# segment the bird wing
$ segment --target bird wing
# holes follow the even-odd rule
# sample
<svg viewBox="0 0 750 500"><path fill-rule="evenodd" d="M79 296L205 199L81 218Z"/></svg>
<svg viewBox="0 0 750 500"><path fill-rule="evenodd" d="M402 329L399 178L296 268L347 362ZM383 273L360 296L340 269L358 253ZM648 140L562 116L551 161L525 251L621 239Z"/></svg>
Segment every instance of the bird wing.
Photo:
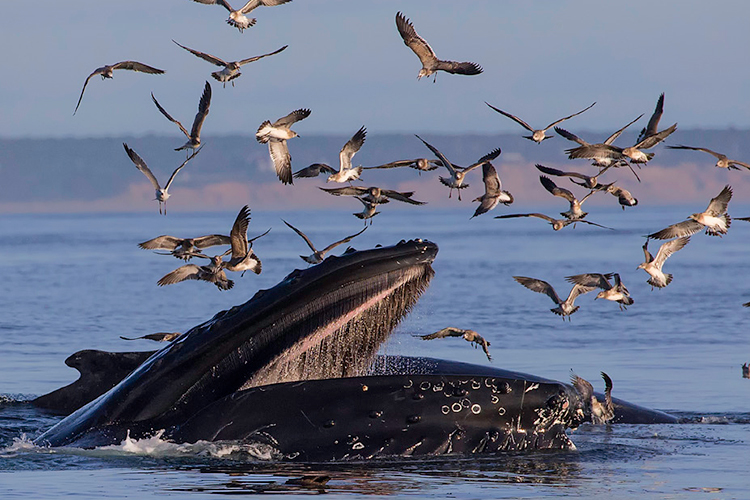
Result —
<svg viewBox="0 0 750 500"><path fill-rule="evenodd" d="M277 54L285 50L289 46L286 45L272 52L265 54L237 61L237 64L241 66L248 63L256 61L265 57Z"/></svg>
<svg viewBox="0 0 750 500"><path fill-rule="evenodd" d="M157 190L161 189L157 180L144 161L135 151L128 147L126 143L122 143L126 151L126 152L131 160L135 165L149 180L152 183L153 187Z"/></svg>
<svg viewBox="0 0 750 500"><path fill-rule="evenodd" d="M590 144L585 141L576 135L571 133L566 130L559 127L554 127L554 130L560 135L569 140L577 143L583 146L587 146Z"/></svg>
<svg viewBox="0 0 750 500"><path fill-rule="evenodd" d="M513 276L513 279L522 285L531 290L536 292L545 294L551 298L553 302L559 305L562 302L555 290L549 283L538 279L520 276Z"/></svg>
<svg viewBox="0 0 750 500"><path fill-rule="evenodd" d="M571 203L571 205L577 200L571 191L564 188L559 187L548 177L544 176L540 176L540 182L548 192L557 197L561 197L565 199Z"/></svg>
<svg viewBox="0 0 750 500"><path fill-rule="evenodd" d="M152 74L162 74L166 71L159 69L155 68L136 61L123 61L115 64L112 67L113 70L119 69L123 69L130 70Z"/></svg>
<svg viewBox="0 0 750 500"><path fill-rule="evenodd" d="M736 166L738 165L743 167L747 169L750 169L750 164L744 162L733 160L729 160L729 164L732 165Z"/></svg>
<svg viewBox="0 0 750 500"><path fill-rule="evenodd" d="M613 407L613 403L611 393L613 388L613 384L611 379L606 373L602 371L601 374L602 377L605 382L605 407L610 411Z"/></svg>
<svg viewBox="0 0 750 500"><path fill-rule="evenodd" d="M613 288L609 280L613 276L612 274L588 273L565 277L566 281L575 285L581 285L585 287L598 288L606 290Z"/></svg>
<svg viewBox="0 0 750 500"><path fill-rule="evenodd" d="M491 161L497 158L501 153L501 148L496 148L489 153L483 156L475 163L463 169L464 174L465 173L478 167L481 166L487 162Z"/></svg>
<svg viewBox="0 0 750 500"><path fill-rule="evenodd" d="M424 340L430 340L438 338L455 337L462 337L465 331L454 327L447 327L431 334L425 335L419 335Z"/></svg>
<svg viewBox="0 0 750 500"><path fill-rule="evenodd" d="M692 150L705 152L712 155L717 158L719 158L722 156L721 154L706 148L680 145L675 146L667 146L668 149L673 149Z"/></svg>
<svg viewBox="0 0 750 500"><path fill-rule="evenodd" d="M637 143L634 147L638 149L649 149L655 146L666 139L670 135L677 129L677 123L660 132L649 135Z"/></svg>
<svg viewBox="0 0 750 500"><path fill-rule="evenodd" d="M661 245L656 256L653 260L653 264L660 270L667 258L677 251L683 248L690 240L690 236L685 236L683 237L677 238L666 242Z"/></svg>
<svg viewBox="0 0 750 500"><path fill-rule="evenodd" d="M319 163L315 163L298 171L294 173L293 178L305 178L316 177L322 172L326 172L332 174L336 173L335 169L325 164Z"/></svg>
<svg viewBox="0 0 750 500"><path fill-rule="evenodd" d="M436 67L436 69L445 71L449 73L468 75L475 75L483 72L483 68L478 64L471 62L461 62L442 60L438 60Z"/></svg>
<svg viewBox="0 0 750 500"><path fill-rule="evenodd" d="M176 44L186 50L190 52L194 55L200 58L217 66L227 66L227 63L221 59L215 56L202 52L184 46L173 40L172 41Z"/></svg>
<svg viewBox="0 0 750 500"><path fill-rule="evenodd" d="M447 159L439 150L425 141L419 136L415 134L415 136L427 146L438 158L442 163L448 170L453 177L456 172L456 167L449 161Z"/></svg>
<svg viewBox="0 0 750 500"><path fill-rule="evenodd" d="M575 219L573 220L568 220L566 221L566 225L573 223L583 223L594 226L603 228L606 229L613 230L615 229L605 226L589 221L582 219Z"/></svg>
<svg viewBox="0 0 750 500"><path fill-rule="evenodd" d="M595 287L582 285L580 284L575 284L571 290L568 297L566 301L572 305L574 301L577 297L586 293L590 292L595 289Z"/></svg>
<svg viewBox="0 0 750 500"><path fill-rule="evenodd" d="M423 205L427 203L411 199L413 192L401 192L390 190L381 189L382 195L395 200L415 205Z"/></svg>
<svg viewBox="0 0 750 500"><path fill-rule="evenodd" d="M631 125L640 119L643 115L644 114L640 114L637 118L630 122L607 138L603 143L603 144L607 145L611 145L621 134L621 133Z"/></svg>
<svg viewBox="0 0 750 500"><path fill-rule="evenodd" d="M88 76L85 82L75 109L73 114L75 115L79 106L80 106L85 89L90 79L94 76L98 74L102 74L105 72L107 67L106 66L104 67L98 68Z"/></svg>
<svg viewBox="0 0 750 500"><path fill-rule="evenodd" d="M201 267L194 264L186 264L170 272L158 280L157 284L161 286L173 284L189 279L200 279L199 275L201 271Z"/></svg>
<svg viewBox="0 0 750 500"><path fill-rule="evenodd" d="M138 244L138 248L153 250L159 249L164 250L175 250L183 241L183 239L167 235L162 235L155 238Z"/></svg>
<svg viewBox="0 0 750 500"><path fill-rule="evenodd" d="M330 194L337 196L361 196L367 194L368 188L360 186L344 186L346 187L332 188L323 188L318 188Z"/></svg>
<svg viewBox="0 0 750 500"><path fill-rule="evenodd" d="M168 190L176 176L179 171L192 159L201 151L202 147L197 149L178 167L174 170L166 184L164 190Z"/></svg>
<svg viewBox="0 0 750 500"><path fill-rule="evenodd" d="M700 223L691 219L671 225L666 228L646 236L650 238L663 240L686 236L689 236L700 231L704 226Z"/></svg>
<svg viewBox="0 0 750 500"><path fill-rule="evenodd" d="M227 236L223 235L214 234L212 235L208 235L196 238L193 241L194 246L200 249L202 249L214 246L231 244L231 238Z"/></svg>
<svg viewBox="0 0 750 500"><path fill-rule="evenodd" d="M288 149L287 140L271 138L268 142L269 152L271 158L274 164L274 167L278 177L284 184L293 184L293 179L291 169L291 161L292 159Z"/></svg>
<svg viewBox="0 0 750 500"><path fill-rule="evenodd" d="M594 393L593 387L590 382L576 375L575 373L571 372L571 380L572 384L581 397L585 402L589 402Z"/></svg>
<svg viewBox="0 0 750 500"><path fill-rule="evenodd" d="M555 126L564 121L581 114L586 111L592 107L597 103L595 102L590 105L582 110L578 112L562 118L550 124L544 129L543 130L545 131Z"/></svg>
<svg viewBox="0 0 750 500"><path fill-rule="evenodd" d="M726 212L728 204L731 199L732 195L732 190L730 186L726 185L722 190L716 197L711 200L706 210L707 213L717 216L722 214Z"/></svg>
<svg viewBox="0 0 750 500"><path fill-rule="evenodd" d="M489 162L485 162L482 167L483 173L483 181L485 188L485 194L488 196L498 196L502 188L501 181L494 166Z"/></svg>
<svg viewBox="0 0 750 500"><path fill-rule="evenodd" d="M357 236L363 233L367 228L368 227L366 227L362 229L362 230L355 234L347 237L331 244L326 247L326 248L320 253L325 254L330 251L337 246L341 244L346 243L350 241Z"/></svg>
<svg viewBox="0 0 750 500"><path fill-rule="evenodd" d="M427 42L422 37L417 34L413 25L400 11L396 15L396 26L404 42L418 57L424 66L437 64L438 60L434 52Z"/></svg>
<svg viewBox="0 0 750 500"><path fill-rule="evenodd" d="M241 259L245 257L248 253L247 231L250 219L250 210L248 205L244 205L240 210L232 227L230 234L232 259L238 258Z"/></svg>
<svg viewBox="0 0 750 500"><path fill-rule="evenodd" d="M410 167L415 164L416 164L418 160L399 160L392 162L383 164L375 166L363 167L365 169L386 169L402 167Z"/></svg>
<svg viewBox="0 0 750 500"><path fill-rule="evenodd" d="M317 252L317 250L310 239L301 231L282 219L283 222L290 228L294 231L306 242L309 247L313 252Z"/></svg>
<svg viewBox="0 0 750 500"><path fill-rule="evenodd" d="M199 138L202 127L206 117L208 115L212 94L212 88L207 80L205 83L204 91L198 105L198 111L195 117L189 137L192 138Z"/></svg>
<svg viewBox="0 0 750 500"><path fill-rule="evenodd" d="M648 247L649 239L647 238L642 248L644 253L645 263L650 263L654 261L654 257L652 255L648 250ZM660 248L659 252L662 249ZM664 246L663 244L662 247ZM658 251L657 254L658 256Z"/></svg>
<svg viewBox="0 0 750 500"><path fill-rule="evenodd" d="M340 172L353 167L351 161L354 155L357 153L364 143L366 138L366 130L364 126L362 126L343 147L340 152Z"/></svg>
<svg viewBox="0 0 750 500"><path fill-rule="evenodd" d="M497 219L513 218L526 217L534 217L542 219L547 221L553 223L558 220L544 214L538 213L528 213L526 214L507 214L494 217ZM583 222L579 220L575 222Z"/></svg>
<svg viewBox="0 0 750 500"><path fill-rule="evenodd" d="M178 125L181 131L190 139L190 135L183 125L178 121L171 116L158 102L152 91L151 96L153 101L160 112L170 121Z"/></svg>
<svg viewBox="0 0 750 500"><path fill-rule="evenodd" d="M497 112L513 120L526 129L531 132L534 132L534 129L524 121L518 117L509 113L503 111L497 108L486 102L484 103Z"/></svg>
<svg viewBox="0 0 750 500"><path fill-rule="evenodd" d="M658 99L654 112L650 118L646 128L642 130L638 138L638 142L640 142L648 137L657 133L658 128L658 124L660 120L663 113L664 97L664 93L662 93Z"/></svg>
<svg viewBox="0 0 750 500"><path fill-rule="evenodd" d="M246 14L260 6L276 6L284 4L289 2L292 0L250 0L240 9L237 11L241 14Z"/></svg>
<svg viewBox="0 0 750 500"><path fill-rule="evenodd" d="M278 119L273 125L275 127L285 127L287 128L296 122L304 119L308 117L311 113L311 109L298 109L283 117Z"/></svg>
<svg viewBox="0 0 750 500"><path fill-rule="evenodd" d="M544 166L540 164L536 164L535 167L542 172L549 175L562 176L575 177L580 178L585 180L591 177L578 173L574 172L566 172L556 169Z"/></svg>

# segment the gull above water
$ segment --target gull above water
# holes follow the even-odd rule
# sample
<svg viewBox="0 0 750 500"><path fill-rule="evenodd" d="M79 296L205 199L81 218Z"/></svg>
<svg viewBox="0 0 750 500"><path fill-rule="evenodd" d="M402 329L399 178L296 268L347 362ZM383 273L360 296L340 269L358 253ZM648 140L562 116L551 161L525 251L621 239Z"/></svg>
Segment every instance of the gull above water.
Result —
<svg viewBox="0 0 750 500"><path fill-rule="evenodd" d="M236 10L225 0L193 0L196 2L208 5L219 5L225 8L230 13L226 23L237 28L241 32L250 27L255 25L258 20L254 18L249 18L244 15L261 6L275 6L285 4L292 0L250 0L241 8Z"/></svg>
<svg viewBox="0 0 750 500"><path fill-rule="evenodd" d="M502 190L502 184L494 166L488 161L482 165L483 173L483 180L485 188L485 193L481 196L474 199L473 202L481 202L471 219L494 209L498 204L502 203L507 206L513 203L514 199L510 192Z"/></svg>
<svg viewBox="0 0 750 500"><path fill-rule="evenodd" d="M153 74L163 74L165 71L144 64L136 61L123 61L112 65L106 65L95 70L87 78L82 89L80 96L73 114L75 115L80 104L86 87L91 78L96 75L101 75L102 79L113 78L113 74L114 70L122 69Z"/></svg>
<svg viewBox="0 0 750 500"><path fill-rule="evenodd" d="M656 107L646 127L642 129L635 145L622 150L623 154L633 163L647 163L655 155L652 153L644 153L640 150L652 148L664 140L676 130L677 125L676 123L662 131L658 131L658 125L663 113L664 97L664 92L658 98Z"/></svg>
<svg viewBox="0 0 750 500"><path fill-rule="evenodd" d="M333 173L328 177L326 182L337 182L339 183L350 182L359 178L363 170L362 166L352 167L352 159L365 142L366 136L366 130L363 125L342 148L339 155L340 165L339 171Z"/></svg>
<svg viewBox="0 0 750 500"><path fill-rule="evenodd" d="M562 301L552 286L548 283L538 279L520 276L513 276L513 279L527 288L535 292L545 294L558 306L549 310L552 312L561 316L564 321L566 315L570 321L570 316L578 310L580 306L575 306L574 302L577 297L583 294L593 291L596 287L574 284L567 298Z"/></svg>
<svg viewBox="0 0 750 500"><path fill-rule="evenodd" d="M235 272L241 272L243 277L246 270L250 270L256 274L260 274L262 269L262 263L252 249L252 243L257 239L266 235L270 230L250 240L247 239L247 231L250 219L250 210L248 205L244 205L241 209L236 218L230 233L231 253L230 259L222 264L224 269Z"/></svg>
<svg viewBox="0 0 750 500"><path fill-rule="evenodd" d="M638 205L638 200L626 189L616 186L615 182L607 184L599 184L591 189L598 191L603 191L611 194L616 197L623 210L625 210L625 207L634 206Z"/></svg>
<svg viewBox="0 0 750 500"><path fill-rule="evenodd" d="M329 245L322 250L317 250L310 239L301 231L282 219L285 224L299 235L307 244L314 254L307 256L299 255L304 261L310 264L319 264L325 259L325 255L336 247L342 244L350 241L357 236L363 233L368 228L366 227L357 233L346 237Z"/></svg>
<svg viewBox="0 0 750 500"><path fill-rule="evenodd" d="M579 201L572 192L564 188L559 187L548 177L544 176L540 176L540 182L548 192L557 197L563 198L569 202L570 207L568 211L559 213L567 219L578 220L582 219L588 214L582 210L581 206L595 191L590 191L584 198Z"/></svg>
<svg viewBox="0 0 750 500"><path fill-rule="evenodd" d="M162 235L147 241L137 244L140 248L148 250L168 250L170 254L179 259L190 260L195 253L200 253L200 250L214 246L223 245L227 245L231 243L230 236L216 234L192 238L179 238L168 235Z"/></svg>
<svg viewBox="0 0 750 500"><path fill-rule="evenodd" d="M614 418L614 407L611 394L613 386L611 378L605 372L601 372L601 376L605 382L605 401L603 405L596 397L591 383L571 372L571 380L572 384L581 397L584 403L585 409L584 413L590 414L592 424L597 425L601 425L606 424Z"/></svg>
<svg viewBox="0 0 750 500"><path fill-rule="evenodd" d="M638 265L637 269L642 269L651 276L647 281L652 287L663 288L670 284L673 279L673 275L662 271L662 268L665 262L671 255L684 247L690 240L690 236L683 237L674 239L666 242L661 245L655 257L651 255L648 249L649 238L647 238L642 248L644 253L645 261Z"/></svg>
<svg viewBox="0 0 750 500"><path fill-rule="evenodd" d="M198 253L192 256L209 259L210 263L204 266L199 266L195 264L187 264L178 268L162 277L157 283L159 286L163 286L173 284L187 280L200 280L209 282L215 284L219 290L229 290L234 286L234 282L228 279L224 271L224 265L223 256L227 255L231 251L228 251L223 254L211 257Z"/></svg>
<svg viewBox="0 0 750 500"><path fill-rule="evenodd" d="M447 327L433 333L425 335L416 335L423 340L431 340L440 338L455 337L460 337L473 344L475 348L481 346L488 360L492 360L489 350L490 343L475 331L468 329L461 329L453 327Z"/></svg>
<svg viewBox="0 0 750 500"><path fill-rule="evenodd" d="M731 222L731 218L726 212L730 200L732 196L732 190L728 184L716 197L711 200L707 208L704 212L691 214L686 221L671 225L664 229L654 233L647 235L647 238L659 239L663 240L692 235L700 231L705 228L707 234L713 236L721 236L726 234Z"/></svg>
<svg viewBox="0 0 750 500"><path fill-rule="evenodd" d="M461 190L470 186L464 183L464 179L467 173L481 166L485 163L496 159L501 153L501 149L497 148L488 154L479 159L479 161L465 168L452 164L438 149L428 143L419 136L414 134L421 141L434 153L449 172L450 178L439 176L439 179L442 184L450 188L449 193L449 198L451 197L453 188L458 191L458 199L461 200Z"/></svg>
<svg viewBox="0 0 750 500"><path fill-rule="evenodd" d="M155 190L156 199L159 203L159 213L162 214L162 204L164 205L163 214L166 215L166 202L170 195L168 191L178 172L193 158L200 152L201 148L196 149L181 165L174 170L164 188L161 188L158 181L145 162L140 156L125 143L123 143L124 148L130 159L141 172L149 179Z"/></svg>
<svg viewBox="0 0 750 500"><path fill-rule="evenodd" d="M279 179L285 184L293 184L291 168L291 156L288 149L287 140L299 136L296 132L292 131L290 127L295 123L308 117L311 113L311 109L297 109L284 117L280 118L273 123L267 120L261 124L256 133L256 140L260 143L268 143L269 153L274 165L275 170Z"/></svg>
<svg viewBox="0 0 750 500"><path fill-rule="evenodd" d="M594 176L590 176L576 172L567 172L537 164L536 163L536 168L542 172L549 175L560 176L574 177L582 180L584 182L578 182L572 179L571 182L587 188L592 189L599 185L598 177L604 174L612 165L603 168Z"/></svg>
<svg viewBox="0 0 750 500"><path fill-rule="evenodd" d="M409 47L417 56L422 64L417 80L434 74L433 83L436 79L437 71L441 70L449 73L467 75L476 75L482 73L483 69L475 63L471 62L461 62L447 61L438 59L433 50L423 38L417 34L413 25L400 11L396 15L396 25L405 45Z"/></svg>
<svg viewBox="0 0 750 500"><path fill-rule="evenodd" d="M427 203L411 199L415 192L401 192L385 189L378 187L347 186L338 188L318 188L332 195L339 196L356 196L373 204L381 204L388 203L389 198L395 200L415 205L423 205Z"/></svg>
<svg viewBox="0 0 750 500"><path fill-rule="evenodd" d="M495 216L495 219L503 219L527 217L532 217L541 219L547 221L552 226L553 230L558 231L571 224L582 223L612 230L613 229L584 219L558 219L539 213L527 213L525 214L510 214Z"/></svg>
<svg viewBox="0 0 750 500"><path fill-rule="evenodd" d="M725 168L731 170L739 170L739 167L743 167L750 170L750 164L743 162L729 159L726 155L716 152L706 148L680 145L675 146L667 146L668 149L692 150L705 152L717 158L717 161L715 165L718 168Z"/></svg>
<svg viewBox="0 0 750 500"><path fill-rule="evenodd" d="M524 121L516 116L501 110L485 102L488 106L497 112L513 120L533 134L531 136L522 136L539 144L544 140L551 138L552 136L545 135L547 130L554 127L560 123L581 114L594 106L596 102L593 103L579 112L570 115L557 120L551 123L543 129L534 129Z"/></svg>
<svg viewBox="0 0 750 500"><path fill-rule="evenodd" d="M567 281L574 284L600 288L603 290L596 295L595 300L600 298L618 303L620 310L625 310L627 305L632 305L634 301L630 296L629 292L622 282L618 273L610 273L606 274L596 273L588 273L565 277ZM610 283L610 278L614 278L614 284Z"/></svg>
<svg viewBox="0 0 750 500"><path fill-rule="evenodd" d="M180 44L174 40L172 40L174 43L198 57L217 66L223 67L222 70L211 73L213 78L223 83L224 87L228 81L234 86L234 79L238 78L241 74L240 69L241 66L258 60L270 56L277 54L285 50L289 46L286 45L270 53L252 57L238 61L230 62L226 62L215 56L189 48Z"/></svg>
<svg viewBox="0 0 750 500"><path fill-rule="evenodd" d="M211 100L212 92L210 84L206 80L203 94L199 102L198 111L194 119L190 133L179 121L177 121L159 104L152 91L151 96L154 103L162 114L170 121L176 124L187 138L187 142L180 147L174 150L177 151L184 149L197 149L201 144L200 134L204 122L208 114Z"/></svg>
<svg viewBox="0 0 750 500"><path fill-rule="evenodd" d="M434 170L440 167L443 164L438 160L432 160L424 158L418 158L420 159L406 160L400 160L384 164L368 167L363 167L363 169L388 169L402 167L406 167L418 170L421 176L421 172L425 172Z"/></svg>
<svg viewBox="0 0 750 500"><path fill-rule="evenodd" d="M364 220L366 226L368 219L371 226L372 222L372 218L380 213L377 209L378 204L376 204L357 196L358 197L354 197L363 204L363 208L362 212L352 213L358 218ZM379 204L383 204L382 202Z"/></svg>

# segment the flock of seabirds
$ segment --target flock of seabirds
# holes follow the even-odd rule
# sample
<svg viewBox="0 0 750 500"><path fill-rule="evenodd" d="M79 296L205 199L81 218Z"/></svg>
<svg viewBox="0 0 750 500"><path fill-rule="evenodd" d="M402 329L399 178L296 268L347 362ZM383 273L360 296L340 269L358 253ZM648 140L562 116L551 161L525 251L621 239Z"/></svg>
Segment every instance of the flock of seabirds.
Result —
<svg viewBox="0 0 750 500"><path fill-rule="evenodd" d="M298 109L272 122L266 119L254 134L258 142L267 145L278 179L285 184L293 185L293 180L327 175L327 183L346 184L342 187L319 188L334 196L352 196L361 202L363 211L353 214L365 222L364 229L319 250L304 232L285 221L286 225L303 239L312 253L300 258L312 265L322 262L328 252L363 233L376 215L380 206L395 201L416 205L425 204L412 198L414 192L401 192L376 186L364 187L355 184L366 169L412 168L420 173L443 169L439 181L461 200L461 190L468 188L467 175L481 167L484 193L472 201L480 203L472 218L485 214L501 204L508 206L514 202L513 194L505 190L492 162L502 153L499 147L466 167L458 166L431 144L416 136L435 158L399 159L386 164L364 167L353 163L353 158L365 142L366 128L362 126L340 150L338 169L323 163L315 163L293 173L288 141L299 135L290 127L311 115L311 109ZM612 169L627 168L641 182L636 170L655 157L651 150L677 130L677 123L659 131L659 125L664 109L664 94L660 94L652 116L632 146L624 147L613 145L620 135L644 115L639 116L599 143L590 143L557 125L582 114L596 104L554 121L542 129L536 129L517 116L486 103L494 111L514 121L531 134L524 137L539 144L554 136L546 134L550 129L577 146L565 150L569 159L590 159L597 172L593 175L536 165L542 186L552 195L564 199L569 207L559 218L540 213L522 213L499 215L495 219L536 218L549 222L555 232L579 223L610 229L589 220L581 205L597 192L613 195L624 210L639 203L627 189L599 179ZM161 286L188 280L200 280L212 283L220 290L230 290L234 284L224 271L261 273L262 263L253 250L253 242L267 233L247 239L250 210L247 205L240 210L228 235L217 234L188 238L163 235L139 244L142 249L156 250L186 261L196 258L208 260L204 265L188 263L163 276L157 283ZM732 223L727 211L733 190L727 185L709 203L705 210L647 236L643 246L644 260L638 267L649 275L648 283L654 288L664 288L672 282L672 275L662 270L666 260L689 243L691 236L703 230L710 236L723 236ZM547 281L523 276L513 276L517 282L532 291L547 295L556 305L550 311L566 319L580 308L573 303L580 295L600 289L596 297L617 303L622 310L634 302L618 273L588 273L566 277L572 288L564 300ZM123 144L126 154L153 185L160 212L166 215L169 190L177 175L202 149L201 132L210 110L212 88L207 80L198 105L198 111L189 130L160 104L152 93L151 98L163 117L177 125L187 140L175 151L187 150L187 157L162 186L143 159L128 144ZM438 71L467 76L482 74L483 68L476 63L441 60L400 11L395 18L397 32L422 63L417 79L432 76L435 83ZM571 372L571 382L591 408L592 424L605 423L613 418L611 377L602 372L605 383L605 402L598 401L589 382ZM175 41L178 46L221 69L210 74L216 81L234 86L242 66L283 52L287 46L265 54L230 62L213 55L190 48ZM251 0L235 11L226 0L193 0L200 3L223 6L229 13L227 23L241 32L257 23L256 19L245 16L257 7L282 5L292 0ZM78 110L91 77L112 78L115 70L127 70L156 75L165 71L135 61L125 61L95 69L86 79L74 112ZM490 361L489 342L473 330L448 327L420 338L427 340L449 337L460 337L482 348ZM674 145L667 148L699 151L714 156L717 168L750 170L750 164L729 158L723 154L701 147ZM566 178L589 192L580 198L551 178ZM172 342L180 333L156 333L137 338ZM209 257L202 250L228 244L229 250ZM653 256L647 248L652 239L664 241ZM750 377L745 363L742 376Z"/></svg>

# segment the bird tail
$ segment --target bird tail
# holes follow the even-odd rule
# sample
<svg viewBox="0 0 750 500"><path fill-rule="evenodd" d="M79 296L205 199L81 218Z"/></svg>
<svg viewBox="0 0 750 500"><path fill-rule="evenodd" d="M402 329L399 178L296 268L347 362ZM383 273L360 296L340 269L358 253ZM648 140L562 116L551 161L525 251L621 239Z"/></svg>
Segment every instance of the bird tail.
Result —
<svg viewBox="0 0 750 500"><path fill-rule="evenodd" d="M269 138L268 134L270 133L271 123L270 121L266 120L259 127L256 133L256 138L258 142L264 144L268 142Z"/></svg>

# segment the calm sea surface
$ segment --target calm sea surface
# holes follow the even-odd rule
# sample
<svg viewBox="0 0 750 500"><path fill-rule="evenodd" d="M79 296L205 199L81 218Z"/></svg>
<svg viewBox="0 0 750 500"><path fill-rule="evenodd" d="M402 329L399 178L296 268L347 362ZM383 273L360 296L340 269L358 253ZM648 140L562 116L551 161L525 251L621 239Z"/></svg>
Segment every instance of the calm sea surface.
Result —
<svg viewBox="0 0 750 500"><path fill-rule="evenodd" d="M491 215L511 212L507 207L469 221L474 208L465 201L452 210L386 206L368 230L353 242L357 249L418 237L433 240L440 247L431 286L385 347L386 353L434 356L481 364L488 363L482 352L459 339L425 342L413 337L451 325L476 330L490 341L494 365L567 382L571 368L602 390L600 370L613 378L615 397L677 414L689 423L670 425L584 426L570 433L579 450L484 457L343 464L279 464L268 462L242 446L176 445L155 440L93 450L36 448L29 441L58 420L21 402L74 381L78 375L62 361L78 349L151 350L159 345L146 341L127 342L118 338L162 331L183 331L279 282L293 268L307 266L297 255L310 253L302 240L280 222L282 217L306 232L319 247L360 230L361 222L349 214L361 208L353 202L350 210L301 213L253 212L249 235L274 229L254 246L263 263L262 275L233 276L237 285L225 293L208 284L192 281L161 288L155 282L181 262L140 249L135 244L161 234L188 236L228 232L237 213L184 214L28 215L0 215L0 459L0 498L51 498L66 495L88 498L162 497L215 498L215 494L254 494L402 495L423 498L537 498L555 496L619 498L750 498L750 380L741 378L741 364L750 361L750 310L741 306L750 300L750 223L735 221L724 239L695 234L689 245L668 260L664 270L675 274L672 285L652 292L645 273L635 268L643 260L642 235L662 228L705 206L673 207L597 208L589 218L616 231L581 225L555 233L540 219L494 220ZM577 299L581 309L565 322L548 311L554 305L546 296L529 291L512 280L514 274L547 280L565 297L570 289L563 277L586 272L619 272L636 302L626 312L589 294ZM284 484L289 479L315 472L332 477L323 491ZM730 205L732 215L750 216L750 206ZM659 242L650 243L655 255Z"/></svg>

